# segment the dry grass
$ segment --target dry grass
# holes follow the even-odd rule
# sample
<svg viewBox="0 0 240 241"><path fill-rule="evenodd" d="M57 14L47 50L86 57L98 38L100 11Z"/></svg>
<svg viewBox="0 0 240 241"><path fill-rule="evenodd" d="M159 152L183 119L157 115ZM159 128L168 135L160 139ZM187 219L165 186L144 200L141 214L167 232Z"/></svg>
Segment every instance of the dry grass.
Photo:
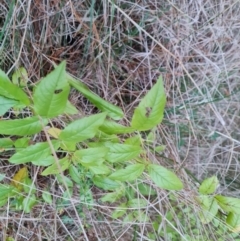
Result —
<svg viewBox="0 0 240 241"><path fill-rule="evenodd" d="M187 0L159 1L140 0L136 1L108 1L54 0L50 1L36 0L30 1L18 0L14 1L2 0L0 4L0 68L11 74L18 66L23 66L28 70L30 80L35 82L53 68L52 62L59 63L63 60L67 60L67 70L89 86L94 92L123 109L127 117L131 116L132 111L138 100L153 84L159 76L163 76L168 99L164 122L157 131L158 138L155 144L165 144L167 149L163 152L164 157L173 160L176 171L181 167L187 168L199 182L210 175L217 175L221 183L220 192L232 196L239 197L239 154L240 134L239 130L240 118L239 92L240 40L240 5L238 0L227 0L221 1L207 0L191 1ZM103 191L93 189L93 202L90 209L87 201L78 197L85 194L76 189L69 203L61 209L57 208L57 202L62 199L62 187L53 180L46 180L37 175L38 169L31 167L31 174L40 193L46 185L52 185L51 192L54 198L54 205L48 205L40 202L29 215L2 207L0 216L2 234L1 241L11 236L16 240L103 240L222 240L235 240L227 233L222 233L212 225L203 225L193 213L197 208L193 201L198 187L194 180L183 171L178 173L185 182L186 188L179 194L173 194L180 202L171 201L169 193L159 190L156 198L143 197L148 201L148 208L142 211L149 216L150 220L124 222L110 218L112 207L99 201ZM96 111L85 98L73 91L70 99L85 115ZM8 173L10 179L17 168L3 161L0 168L0 173ZM154 221L159 223L158 231L162 236L155 234L155 239L148 238L149 232L153 232L152 225ZM171 239L167 230L171 226L179 235L177 239ZM169 165L166 160L157 156L153 160ZM173 218L169 218L169 210L171 210ZM191 211L184 211L190 207Z"/></svg>

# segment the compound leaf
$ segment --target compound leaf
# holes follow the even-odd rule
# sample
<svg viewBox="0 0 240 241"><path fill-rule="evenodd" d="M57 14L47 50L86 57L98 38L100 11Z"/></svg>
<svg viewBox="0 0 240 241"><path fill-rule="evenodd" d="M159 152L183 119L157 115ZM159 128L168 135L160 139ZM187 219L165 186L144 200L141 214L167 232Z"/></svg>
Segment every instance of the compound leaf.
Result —
<svg viewBox="0 0 240 241"><path fill-rule="evenodd" d="M131 126L137 130L142 131L149 130L153 128L158 125L162 121L164 112L164 109L166 101L165 91L164 90L162 78L159 78L157 82L146 95L141 101L138 106L135 110L132 118L131 125Z"/></svg>
<svg viewBox="0 0 240 241"><path fill-rule="evenodd" d="M43 127L43 126L47 125L48 121L49 120L43 119L42 122L37 118L39 117L28 117L28 118L12 120L0 120L0 134L5 135L13 135L22 136L35 134L41 131Z"/></svg>
<svg viewBox="0 0 240 241"><path fill-rule="evenodd" d="M92 115L91 116L83 118L79 120L77 120L69 124L65 129L60 132L59 139L60 139L64 141L73 141L78 142L94 137L97 132L99 127L104 121L106 117L106 113L102 113L98 114Z"/></svg>
<svg viewBox="0 0 240 241"><path fill-rule="evenodd" d="M158 187L168 190L181 190L183 187L183 185L180 179L171 171L159 165L151 164L148 167L148 173L151 179Z"/></svg>
<svg viewBox="0 0 240 241"><path fill-rule="evenodd" d="M63 113L64 113L67 103L70 88L66 80L65 67L66 63L64 61L50 73L40 81L35 90L33 95L34 103L34 108L37 114L41 116L50 118L55 117Z"/></svg>

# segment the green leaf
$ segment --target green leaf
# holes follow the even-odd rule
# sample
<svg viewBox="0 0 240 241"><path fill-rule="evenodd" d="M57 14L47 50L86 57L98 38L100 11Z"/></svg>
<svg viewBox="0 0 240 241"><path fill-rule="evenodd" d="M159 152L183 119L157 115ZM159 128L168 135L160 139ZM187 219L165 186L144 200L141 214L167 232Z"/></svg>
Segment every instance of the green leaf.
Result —
<svg viewBox="0 0 240 241"><path fill-rule="evenodd" d="M27 85L28 79L28 74L25 68L23 67L21 67L15 71L12 76L12 82L16 85L20 86L21 87L25 87Z"/></svg>
<svg viewBox="0 0 240 241"><path fill-rule="evenodd" d="M73 183L71 179L65 176L60 174L56 174L56 175L58 182L64 185L65 185L66 183L67 187L71 188L73 187ZM67 197L69 196L66 192L65 195ZM71 189L68 190L71 192Z"/></svg>
<svg viewBox="0 0 240 241"><path fill-rule="evenodd" d="M211 194L215 192L219 184L219 182L216 176L213 176L213 177L205 179L202 183L199 188L199 192L202 194Z"/></svg>
<svg viewBox="0 0 240 241"><path fill-rule="evenodd" d="M47 156L47 157L30 162L34 165L39 166L43 166L45 167L50 165L54 163L55 162L55 158L52 156Z"/></svg>
<svg viewBox="0 0 240 241"><path fill-rule="evenodd" d="M59 174L67 169L68 169L68 168L70 164L70 160L66 157L62 159L60 159L58 165L56 162L44 170L41 174L43 176L45 176L53 174Z"/></svg>
<svg viewBox="0 0 240 241"><path fill-rule="evenodd" d="M110 193L109 193L103 196L101 199L102 202L108 202L112 203L117 201L117 200L123 196L123 189L120 189L114 192Z"/></svg>
<svg viewBox="0 0 240 241"><path fill-rule="evenodd" d="M124 204L121 204L120 206L115 209L111 216L113 219L116 219L121 217L126 214L127 210L128 212L128 207L127 209L126 204L122 203Z"/></svg>
<svg viewBox="0 0 240 241"><path fill-rule="evenodd" d="M28 117L28 118L12 120L0 120L0 134L5 135L13 135L22 136L35 134L41 131L42 129L42 125L43 123L43 126L47 125L48 121L49 120L43 119L41 124L38 118L39 117Z"/></svg>
<svg viewBox="0 0 240 241"><path fill-rule="evenodd" d="M14 187L5 185L2 185L1 183L0 188L0 196L1 194L0 198L1 200L6 198L7 200L7 198L12 196L13 194Z"/></svg>
<svg viewBox="0 0 240 241"><path fill-rule="evenodd" d="M107 113L108 116L116 120L117 120L121 119L124 115L121 109L118 107L109 103L98 96L92 92L85 86L78 81L74 79L69 75L67 77L70 85L71 85L76 89L83 94L84 98L85 97L100 110Z"/></svg>
<svg viewBox="0 0 240 241"><path fill-rule="evenodd" d="M238 214L237 214L230 212L227 217L226 222L231 228L231 231L235 233L239 233L240 231L240 215Z"/></svg>
<svg viewBox="0 0 240 241"><path fill-rule="evenodd" d="M144 183L139 183L138 185L138 189L141 194L145 196L155 195L158 193L152 188L150 188L152 187Z"/></svg>
<svg viewBox="0 0 240 241"><path fill-rule="evenodd" d="M112 173L108 178L115 180L124 181L131 181L135 180L143 173L145 166L142 164L133 164L128 166L124 169L120 169L115 172Z"/></svg>
<svg viewBox="0 0 240 241"><path fill-rule="evenodd" d="M65 114L74 115L79 113L79 112L75 106L69 101L67 101L66 107L64 112Z"/></svg>
<svg viewBox="0 0 240 241"><path fill-rule="evenodd" d="M80 179L80 174L78 170L75 166L71 164L69 167L69 174L73 181L77 183L77 184L81 184L82 182L81 177Z"/></svg>
<svg viewBox="0 0 240 241"><path fill-rule="evenodd" d="M19 101L25 105L29 105L30 103L30 101L28 97L25 93L21 88L17 86L12 83L11 82L6 74L1 70L0 71L0 95L10 99L18 100Z"/></svg>
<svg viewBox="0 0 240 241"><path fill-rule="evenodd" d="M137 198L133 199L129 201L128 200L127 206L133 208L139 209L140 208L146 208L146 207L148 204L146 200L144 199L140 199Z"/></svg>
<svg viewBox="0 0 240 241"><path fill-rule="evenodd" d="M119 162L127 161L133 159L139 155L142 151L141 147L140 147L136 145L122 144L118 144L112 143L114 144L109 143L111 144L107 144L107 146L109 149L109 151L106 157L107 160L112 163Z"/></svg>
<svg viewBox="0 0 240 241"><path fill-rule="evenodd" d="M228 197L220 195L216 195L215 198L217 201L220 207L226 212L232 212L236 214L240 214L240 199L236 198Z"/></svg>
<svg viewBox="0 0 240 241"><path fill-rule="evenodd" d="M33 94L34 106L36 113L43 117L52 118L64 113L67 103L68 96L69 94L70 88L66 80L65 67L66 63L63 62L44 78L40 82L37 86Z"/></svg>
<svg viewBox="0 0 240 241"><path fill-rule="evenodd" d="M3 96L0 96L0 116L3 116L8 110L14 106L19 103L18 101L13 99L9 99Z"/></svg>
<svg viewBox="0 0 240 241"><path fill-rule="evenodd" d="M198 201L201 206L201 210L199 212L199 216L201 220L204 224L210 223L214 218L217 215L219 207L217 202L213 197L205 196L202 195L197 198Z"/></svg>
<svg viewBox="0 0 240 241"><path fill-rule="evenodd" d="M14 145L16 149L21 148L25 148L29 146L30 138L28 137L25 137L17 139L14 143Z"/></svg>
<svg viewBox="0 0 240 241"><path fill-rule="evenodd" d="M95 175L99 175L108 174L112 171L105 165L103 164L99 166L90 166L88 167L91 172Z"/></svg>
<svg viewBox="0 0 240 241"><path fill-rule="evenodd" d="M36 204L37 200L35 195L30 195L32 196L26 196L28 197L24 198L23 203L23 209L25 213L30 213L34 205Z"/></svg>
<svg viewBox="0 0 240 241"><path fill-rule="evenodd" d="M103 132L110 135L113 134L121 134L130 133L134 131L135 130L131 127L127 127L117 123L113 121L105 120L103 124L101 125L99 129Z"/></svg>
<svg viewBox="0 0 240 241"><path fill-rule="evenodd" d="M105 158L108 152L108 148L103 146L103 147L90 148L84 149L79 150L74 153L74 159L79 163L89 165L94 165L94 166L102 164L103 160L104 162L103 158Z"/></svg>
<svg viewBox="0 0 240 241"><path fill-rule="evenodd" d="M112 180L108 178L100 176L95 176L94 178L93 176L93 180L92 178L94 184L98 187L105 190L115 190L120 187L120 183Z"/></svg>
<svg viewBox="0 0 240 241"><path fill-rule="evenodd" d="M148 167L148 172L151 179L158 187L168 190L181 190L183 187L183 185L180 179L171 171L159 165L150 164Z"/></svg>
<svg viewBox="0 0 240 241"><path fill-rule="evenodd" d="M93 138L97 132L99 127L104 121L106 117L106 113L102 113L98 114L92 115L91 116L83 118L79 120L77 120L71 123L60 133L59 138L60 139L64 141L73 141L78 142L91 138Z"/></svg>
<svg viewBox="0 0 240 241"><path fill-rule="evenodd" d="M102 144L102 142L106 142L119 143L119 139L117 135L109 135L101 131L98 131L96 135L96 138L98 138L98 142L96 142L94 143L99 145L98 143ZM93 144L92 142L91 145Z"/></svg>
<svg viewBox="0 0 240 241"><path fill-rule="evenodd" d="M131 125L131 126L137 130L142 131L149 130L160 124L163 118L164 111L166 100L165 92L164 90L162 78L160 77L157 82L146 95L141 101L137 108L135 110L132 118Z"/></svg>
<svg viewBox="0 0 240 241"><path fill-rule="evenodd" d="M8 199L9 198L4 198L0 199L0 207L4 206L6 203L7 205Z"/></svg>
<svg viewBox="0 0 240 241"><path fill-rule="evenodd" d="M13 145L13 141L9 138L0 138L0 152L4 151L6 148L11 148Z"/></svg>
<svg viewBox="0 0 240 241"><path fill-rule="evenodd" d="M14 154L9 160L10 163L17 164L21 164L34 161L35 162L37 162L39 160L44 159L44 160L51 155L51 149L48 142L41 142L43 143L38 143L34 145L28 147ZM52 141L53 147L54 145L55 150L59 148L59 142L57 141Z"/></svg>
<svg viewBox="0 0 240 241"><path fill-rule="evenodd" d="M135 135L137 136L133 136L126 139L124 143L127 144L141 146L142 144L142 139L140 135Z"/></svg>
<svg viewBox="0 0 240 241"><path fill-rule="evenodd" d="M61 149L66 150L64 151L72 152L76 150L76 142L74 142L62 141L60 145Z"/></svg>
<svg viewBox="0 0 240 241"><path fill-rule="evenodd" d="M52 198L51 194L47 191L45 191L42 193L42 197L45 202L49 204L52 204Z"/></svg>

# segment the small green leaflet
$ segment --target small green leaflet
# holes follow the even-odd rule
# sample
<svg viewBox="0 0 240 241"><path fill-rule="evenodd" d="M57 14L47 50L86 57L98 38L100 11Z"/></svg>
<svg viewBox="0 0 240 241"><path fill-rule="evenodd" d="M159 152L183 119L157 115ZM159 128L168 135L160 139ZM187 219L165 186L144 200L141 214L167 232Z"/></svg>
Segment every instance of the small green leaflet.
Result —
<svg viewBox="0 0 240 241"><path fill-rule="evenodd" d="M168 190L181 190L183 187L183 185L180 179L171 171L159 165L151 164L148 167L148 173L151 179L158 187Z"/></svg>
<svg viewBox="0 0 240 241"><path fill-rule="evenodd" d="M102 197L101 196L101 201L104 202L108 202L112 203L115 202L124 195L124 190L120 189L118 190L117 190L114 192L108 193Z"/></svg>
<svg viewBox="0 0 240 241"><path fill-rule="evenodd" d="M130 133L134 131L134 128L130 127L127 127L112 121L107 120L106 119L102 125L101 125L99 129L103 132L110 135L113 134L121 134Z"/></svg>
<svg viewBox="0 0 240 241"><path fill-rule="evenodd" d="M7 148L11 148L13 145L13 141L9 138L0 138L0 152L5 150Z"/></svg>
<svg viewBox="0 0 240 241"><path fill-rule="evenodd" d="M11 82L6 74L1 70L0 71L0 95L10 99L13 99L19 101L23 104L25 105L29 105L30 103L30 101L28 97L25 93L21 88L17 86L12 83Z"/></svg>
<svg viewBox="0 0 240 241"><path fill-rule="evenodd" d="M96 176L92 178L93 182L96 186L105 190L115 190L120 187L120 183L112 180L108 178L100 176Z"/></svg>
<svg viewBox="0 0 240 241"><path fill-rule="evenodd" d="M30 195L32 196L28 196L24 198L23 203L23 209L25 213L30 213L33 207L37 202L37 199L35 195Z"/></svg>
<svg viewBox="0 0 240 241"><path fill-rule="evenodd" d="M136 158L142 151L141 147L136 145L124 144L112 143L106 146L109 148L109 151L106 157L106 159L110 162L114 163L117 162L121 162L130 160Z"/></svg>
<svg viewBox="0 0 240 241"><path fill-rule="evenodd" d="M149 130L160 124L163 118L164 111L166 100L165 92L164 90L162 78L160 77L157 82L146 95L141 101L137 108L135 110L132 118L131 125L135 129L140 131L144 131Z"/></svg>
<svg viewBox="0 0 240 241"><path fill-rule="evenodd" d="M45 202L49 204L52 204L52 198L51 194L47 191L45 191L42 193L42 197Z"/></svg>
<svg viewBox="0 0 240 241"><path fill-rule="evenodd" d="M122 118L123 116L124 115L122 110L118 107L109 103L98 96L92 92L84 85L78 81L74 79L69 75L67 76L69 84L73 86L76 89L83 94L84 98L85 97L100 110L104 112L107 112L107 115L113 119L118 120Z"/></svg>
<svg viewBox="0 0 240 241"><path fill-rule="evenodd" d="M35 163L40 160L42 159L44 160L51 155L51 149L48 142L41 142L43 143L38 143L34 145L32 145L14 154L9 160L10 163L19 164L21 164L34 161ZM53 147L54 145L55 150L59 148L59 142L57 141L52 141Z"/></svg>
<svg viewBox="0 0 240 241"><path fill-rule="evenodd" d="M201 209L199 212L199 216L201 220L204 224L206 224L212 221L217 214L218 212L219 207L217 201L212 197L202 195L197 198L197 200L199 203L201 207Z"/></svg>
<svg viewBox="0 0 240 241"><path fill-rule="evenodd" d="M42 123L38 118L39 117L28 117L28 118L12 120L0 120L0 134L5 135L13 135L22 136L35 134L41 131L43 127L43 126L47 125L48 121L47 119L42 119Z"/></svg>
<svg viewBox="0 0 240 241"><path fill-rule="evenodd" d="M91 116L83 118L79 120L77 120L71 123L63 130L59 136L59 139L65 141L73 141L78 142L91 138L93 138L97 132L99 127L104 121L106 117L106 113L102 113L98 114L92 115Z"/></svg>
<svg viewBox="0 0 240 241"><path fill-rule="evenodd" d="M45 176L53 174L59 174L67 169L70 165L70 160L66 157L62 159L60 159L58 165L56 162L44 170L41 174L43 176Z"/></svg>
<svg viewBox="0 0 240 241"><path fill-rule="evenodd" d="M81 176L77 168L72 164L69 166L69 172L70 176L74 182L78 183L76 184L80 184L82 183Z"/></svg>
<svg viewBox="0 0 240 241"><path fill-rule="evenodd" d="M70 87L66 80L66 75L65 70L66 62L63 62L50 73L40 81L35 90L33 95L34 103L34 107L37 114L43 117L52 118L64 113L67 103Z"/></svg>
<svg viewBox="0 0 240 241"><path fill-rule="evenodd" d="M4 115L8 110L19 103L19 101L13 99L9 99L3 96L0 96L0 116Z"/></svg>
<svg viewBox="0 0 240 241"><path fill-rule="evenodd" d="M226 212L232 212L236 214L240 214L240 199L236 198L228 197L220 195L216 195L215 198L217 201L219 206Z"/></svg>
<svg viewBox="0 0 240 241"><path fill-rule="evenodd" d="M213 176L213 177L205 179L202 183L199 188L199 193L204 194L211 194L215 192L219 184L218 180L216 176Z"/></svg>
<svg viewBox="0 0 240 241"><path fill-rule="evenodd" d="M17 139L14 143L15 148L18 148L16 149L21 148L25 148L29 146L30 140L32 138L28 137L25 137Z"/></svg>
<svg viewBox="0 0 240 241"><path fill-rule="evenodd" d="M226 222L231 228L232 233L233 232L238 233L240 232L240 215L238 214L237 214L230 212L227 217Z"/></svg>
<svg viewBox="0 0 240 241"><path fill-rule="evenodd" d="M142 164L133 164L128 166L124 169L120 169L112 173L108 178L115 180L122 181L131 181L135 180L143 173L145 166Z"/></svg>
<svg viewBox="0 0 240 241"><path fill-rule="evenodd" d="M0 194L1 194L0 198L1 200L9 197L14 195L13 193L14 187L5 185L2 185L1 183L0 188Z"/></svg>

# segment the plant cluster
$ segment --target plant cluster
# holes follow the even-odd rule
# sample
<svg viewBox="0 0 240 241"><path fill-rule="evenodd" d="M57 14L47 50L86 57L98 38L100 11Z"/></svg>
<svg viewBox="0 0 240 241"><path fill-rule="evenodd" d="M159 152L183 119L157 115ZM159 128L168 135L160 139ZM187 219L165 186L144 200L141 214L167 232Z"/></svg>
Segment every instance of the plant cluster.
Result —
<svg viewBox="0 0 240 241"><path fill-rule="evenodd" d="M119 218L124 216L125 221L136 219L141 220L146 220L145 212L135 212L134 208L143 209L147 204L145 199L135 195L140 192L142 196L156 195L148 184L151 180L157 188L173 191L183 190L183 184L179 177L172 171L157 163L153 163L149 155L149 150L153 155L157 149L162 150L163 146L152 148L151 143L143 134L147 134L151 140L151 131L162 122L166 100L162 78L158 79L156 83L143 98L135 109L129 126L118 124L124 115L121 109L107 102L90 91L86 86L69 76L65 70L65 62L63 62L35 85L28 83L27 71L21 68L14 73L11 81L4 72L0 70L0 113L3 117L0 121L0 131L1 137L0 142L1 152L9 154L8 162L20 166L19 170L13 177L10 184L0 184L0 207L8 203L11 208L29 213L38 201L35 183L29 176L27 163L45 169L39 174L43 176L54 175L65 187L66 191L62 197L66 199L71 198L73 184L80 185L87 179L95 186L109 192L100 199L104 202L120 202L120 206L113 211L112 218ZM217 177L214 176L204 181L199 188L199 195L194 199L200 207L199 216L204 224L212 221L221 214L232 231L239 232L240 222L240 199L233 198L215 194L219 185ZM79 112L68 100L71 86L78 91L99 109L99 113L83 117L73 121L66 122L60 127L55 125L53 120L63 115L70 116ZM47 190L42 190L42 199L47 203L52 204L51 193ZM86 183L87 203L91 203L93 199ZM41 134L45 137L45 141L35 141L34 137ZM5 118L11 108L15 115L9 119ZM127 213L128 208L133 208L132 212ZM6 177L2 174L1 181Z"/></svg>

